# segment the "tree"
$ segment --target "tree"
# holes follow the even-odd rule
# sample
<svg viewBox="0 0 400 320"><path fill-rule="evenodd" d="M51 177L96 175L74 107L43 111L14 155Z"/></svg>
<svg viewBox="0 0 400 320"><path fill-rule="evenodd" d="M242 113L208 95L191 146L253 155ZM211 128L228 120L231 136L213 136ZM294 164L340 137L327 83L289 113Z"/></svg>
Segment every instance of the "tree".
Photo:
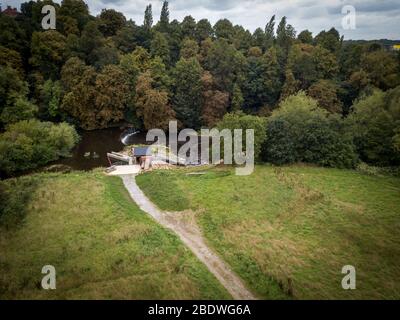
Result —
<svg viewBox="0 0 400 320"><path fill-rule="evenodd" d="M337 61L335 56L326 49L319 46L315 47L307 44L297 44L292 46L289 54L287 66L293 73L295 79L299 81L301 90L309 88L312 84L321 79L332 79L335 77L339 70Z"/></svg>
<svg viewBox="0 0 400 320"><path fill-rule="evenodd" d="M196 27L197 25L195 19L191 16L186 16L183 20L181 24L182 36L184 38L190 38L195 39L196 35Z"/></svg>
<svg viewBox="0 0 400 320"><path fill-rule="evenodd" d="M349 116L348 120L352 126L355 137L355 142L359 153L362 160L370 164L384 166L400 165L400 154L397 149L397 141L400 119L400 86L385 93L381 91L377 90L370 96L356 102L353 106L353 111Z"/></svg>
<svg viewBox="0 0 400 320"><path fill-rule="evenodd" d="M340 35L338 31L334 28L331 28L327 33L325 30L321 32L315 37L316 44L326 49L332 53L337 53L339 50L341 46Z"/></svg>
<svg viewBox="0 0 400 320"><path fill-rule="evenodd" d="M17 71L18 71L21 78L24 74L24 72L23 65L21 56L17 51L1 46L0 46L0 65L3 66L7 66Z"/></svg>
<svg viewBox="0 0 400 320"><path fill-rule="evenodd" d="M337 113L341 114L343 110L342 109L342 104L338 98L337 91L338 93L338 87L332 81L326 80L320 80L313 84L308 90L308 95L313 98L318 102L319 106L323 108L331 113Z"/></svg>
<svg viewBox="0 0 400 320"><path fill-rule="evenodd" d="M119 30L118 30L116 34L113 38L113 42L115 43L116 48L120 50L124 54L132 52L136 47L138 42L138 38L139 28L133 21L128 21L126 25Z"/></svg>
<svg viewBox="0 0 400 320"><path fill-rule="evenodd" d="M5 106L0 116L1 122L8 125L15 123L22 120L26 120L34 118L38 110L37 106L28 101L25 97L21 96L16 96L12 104Z"/></svg>
<svg viewBox="0 0 400 320"><path fill-rule="evenodd" d="M280 107L273 112L267 123L267 140L263 149L264 160L280 165L283 164L299 162L312 163L324 166L344 168L354 168L358 160L351 132L345 122L338 116L329 116L328 112L318 107L317 102L313 99L306 96L304 92L301 92L296 95L289 97L281 103Z"/></svg>
<svg viewBox="0 0 400 320"><path fill-rule="evenodd" d="M62 86L60 81L47 80L44 84L41 91L42 100L41 103L41 112L45 118L53 118L57 117L60 113L59 108L60 110L62 95Z"/></svg>
<svg viewBox="0 0 400 320"><path fill-rule="evenodd" d="M59 12L60 17L68 17L72 19L77 21L78 28L82 31L87 22L91 19L90 18L88 6L83 0L62 0Z"/></svg>
<svg viewBox="0 0 400 320"><path fill-rule="evenodd" d="M138 80L136 88L136 99L135 101L137 116L142 119L144 124L145 129L149 130L155 128L166 130L168 128L169 122L175 119L175 114L168 102L168 95L166 91L154 89L152 86L153 80L148 70L147 72L140 74Z"/></svg>
<svg viewBox="0 0 400 320"><path fill-rule="evenodd" d="M234 83L242 81L246 62L245 58L241 52L237 51L235 47L227 42L225 39L220 39L212 43L207 54L205 65L207 69L211 72L220 91L232 93Z"/></svg>
<svg viewBox="0 0 400 320"><path fill-rule="evenodd" d="M277 28L277 36L276 41L279 46L284 49L285 53L287 53L292 45L296 35L296 33L294 29L291 25L287 23L286 17L284 16L281 20Z"/></svg>
<svg viewBox="0 0 400 320"><path fill-rule="evenodd" d="M38 108L27 100L28 90L28 84L22 80L18 71L8 66L0 66L0 122L4 125L17 122L20 120L26 120L34 117Z"/></svg>
<svg viewBox="0 0 400 320"><path fill-rule="evenodd" d="M400 84L400 76L398 70L398 65L394 57L389 53L382 50L367 53L361 57L361 65L363 70L365 70L372 84L378 88L385 90L396 87Z"/></svg>
<svg viewBox="0 0 400 320"><path fill-rule="evenodd" d="M231 106L231 110L234 112L240 111L242 108L244 102L244 98L242 92L240 88L237 84L235 84L233 89Z"/></svg>
<svg viewBox="0 0 400 320"><path fill-rule="evenodd" d="M291 69L287 69L285 73L285 80L284 84L280 98L280 101L282 101L289 97L289 96L294 95L300 90L300 84L298 80L296 80Z"/></svg>
<svg viewBox="0 0 400 320"><path fill-rule="evenodd" d="M112 65L108 65L96 76L95 88L96 92L95 103L96 108L95 115L95 122L98 128L102 128L107 127L110 123L117 122L123 119L125 110L128 104L129 104L130 92L129 80L126 75L118 66Z"/></svg>
<svg viewBox="0 0 400 320"><path fill-rule="evenodd" d="M168 1L164 1L163 4L161 12L159 24L161 33L162 32L167 32L169 27L169 16Z"/></svg>
<svg viewBox="0 0 400 320"><path fill-rule="evenodd" d="M48 122L42 122L33 119L18 122L9 126L5 132L0 134L0 172L9 175L19 171L35 168L68 155L70 151L79 140L79 136L73 127L65 123L55 124Z"/></svg>
<svg viewBox="0 0 400 320"><path fill-rule="evenodd" d="M146 30L150 30L153 24L152 6L150 3L148 6L146 6L144 17L144 21L143 25L145 29Z"/></svg>
<svg viewBox="0 0 400 320"><path fill-rule="evenodd" d="M242 145L246 147L246 129L254 130L254 154L255 160L260 160L261 158L262 147L265 143L266 139L266 132L265 128L266 124L266 119L261 117L251 115L247 115L242 112L227 113L220 122L218 122L217 126L218 130L229 129L233 132L236 129L241 129L244 133L242 136Z"/></svg>
<svg viewBox="0 0 400 320"><path fill-rule="evenodd" d="M110 124L124 119L124 113L130 105L130 98L132 97L130 93L130 80L126 72L117 66L113 65L107 65L98 75L93 67L82 64L82 61L73 60L69 60L63 68L62 73L62 82L64 87L67 91L63 99L61 108L69 114L79 121L81 127L87 130L97 129L106 127ZM73 65L75 61L78 65Z"/></svg>
<svg viewBox="0 0 400 320"><path fill-rule="evenodd" d="M18 24L16 19L0 13L0 45L12 50L19 52L23 56L29 52L28 48L29 48L27 35L24 29Z"/></svg>
<svg viewBox="0 0 400 320"><path fill-rule="evenodd" d="M195 34L197 42L200 43L204 40L208 38L213 36L213 29L208 19L202 19L200 20L199 20L196 26Z"/></svg>
<svg viewBox="0 0 400 320"><path fill-rule="evenodd" d="M96 78L97 74L94 68L90 66L86 66L83 62L76 58L70 58L64 66L62 70L62 78L61 80L65 89L67 89L62 101L61 109L78 121L81 127L87 130L92 130L98 128L96 117L97 110L96 109L96 97L98 93L96 89ZM74 62L78 62L78 65L74 65Z"/></svg>
<svg viewBox="0 0 400 320"><path fill-rule="evenodd" d="M164 34L160 32L156 32L151 42L150 48L150 52L152 56L152 57L159 56L167 66L170 64L170 54L168 42L165 35Z"/></svg>
<svg viewBox="0 0 400 320"><path fill-rule="evenodd" d="M166 66L163 62L160 57L156 57L150 61L148 71L149 69L153 82L152 80L152 85L154 89L163 90L168 93L169 93L170 90L172 85L172 80L170 77L169 73L167 71Z"/></svg>
<svg viewBox="0 0 400 320"><path fill-rule="evenodd" d="M267 24L265 28L265 49L269 49L274 44L275 38L275 15L273 15L270 20Z"/></svg>
<svg viewBox="0 0 400 320"><path fill-rule="evenodd" d="M106 37L113 36L126 25L126 20L125 16L121 13L116 11L113 9L103 9L99 17L100 18L99 25L99 29L103 34Z"/></svg>
<svg viewBox="0 0 400 320"><path fill-rule="evenodd" d="M173 73L174 81L174 88L173 107L176 113L178 120L180 120L185 127L196 129L200 127L200 122L202 99L202 82L201 84L202 69L197 59L195 58L185 59L181 58L178 62Z"/></svg>
<svg viewBox="0 0 400 320"><path fill-rule="evenodd" d="M61 67L64 62L64 55L66 46L65 44L66 40L64 36L58 32L54 30L49 30L45 32L34 32L32 37L31 48L31 55L30 62L33 67L38 69L46 78L57 78Z"/></svg>
<svg viewBox="0 0 400 320"><path fill-rule="evenodd" d="M4 107L13 103L16 96L26 96L28 93L28 85L21 77L18 71L8 66L0 66L0 114Z"/></svg>
<svg viewBox="0 0 400 320"><path fill-rule="evenodd" d="M223 115L226 113L229 101L229 94L215 89L214 81L212 76L210 72L207 71L203 73L201 80L203 88L203 94L202 117L202 123L210 128L214 126L218 121L222 119Z"/></svg>
<svg viewBox="0 0 400 320"><path fill-rule="evenodd" d="M306 44L313 44L313 38L312 33L308 30L303 30L303 31L299 33L298 37L297 37L300 42Z"/></svg>
<svg viewBox="0 0 400 320"><path fill-rule="evenodd" d="M234 31L232 23L227 19L219 19L214 26L214 32L217 39L225 39L229 41L230 42L232 42L234 35Z"/></svg>
<svg viewBox="0 0 400 320"><path fill-rule="evenodd" d="M260 28L258 28L254 31L253 36L253 46L255 46L259 48L263 48L264 49L266 42L266 37L264 31Z"/></svg>
<svg viewBox="0 0 400 320"><path fill-rule="evenodd" d="M103 47L105 40L102 34L99 29L97 21L91 21L86 24L79 39L78 44L79 57L85 60L86 64L93 65L99 60L98 52L99 54L99 48Z"/></svg>
<svg viewBox="0 0 400 320"><path fill-rule="evenodd" d="M199 52L199 47L196 41L189 38L187 38L182 41L182 47L180 53L181 58L187 59L192 58L197 58L197 56Z"/></svg>
<svg viewBox="0 0 400 320"><path fill-rule="evenodd" d="M262 56L249 56L247 60L247 72L244 78L245 78L242 88L244 92L244 108L253 111L257 111L263 107L275 105L280 95L281 87L280 71L275 48L271 48Z"/></svg>

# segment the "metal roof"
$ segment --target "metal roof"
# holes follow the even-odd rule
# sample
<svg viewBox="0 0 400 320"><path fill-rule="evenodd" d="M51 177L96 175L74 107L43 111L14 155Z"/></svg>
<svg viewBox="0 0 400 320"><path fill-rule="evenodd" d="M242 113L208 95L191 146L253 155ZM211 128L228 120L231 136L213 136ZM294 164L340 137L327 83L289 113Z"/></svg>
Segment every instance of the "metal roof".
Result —
<svg viewBox="0 0 400 320"><path fill-rule="evenodd" d="M150 147L136 147L133 149L133 153L134 157L149 156L153 155L152 154L151 149Z"/></svg>

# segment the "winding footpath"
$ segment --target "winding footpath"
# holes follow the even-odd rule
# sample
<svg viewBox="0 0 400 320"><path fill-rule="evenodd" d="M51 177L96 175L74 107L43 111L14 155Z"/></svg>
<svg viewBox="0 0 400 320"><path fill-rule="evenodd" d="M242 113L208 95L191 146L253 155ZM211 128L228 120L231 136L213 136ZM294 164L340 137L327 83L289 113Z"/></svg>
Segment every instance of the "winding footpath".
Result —
<svg viewBox="0 0 400 320"><path fill-rule="evenodd" d="M131 197L143 211L149 214L160 224L176 233L179 237L186 245L207 267L212 274L216 277L232 296L235 300L253 300L257 299L244 285L241 279L231 270L229 266L210 249L206 244L200 230L194 220L192 212L179 212L173 213L162 211L146 197L137 184L134 175L121 175L123 182Z"/></svg>

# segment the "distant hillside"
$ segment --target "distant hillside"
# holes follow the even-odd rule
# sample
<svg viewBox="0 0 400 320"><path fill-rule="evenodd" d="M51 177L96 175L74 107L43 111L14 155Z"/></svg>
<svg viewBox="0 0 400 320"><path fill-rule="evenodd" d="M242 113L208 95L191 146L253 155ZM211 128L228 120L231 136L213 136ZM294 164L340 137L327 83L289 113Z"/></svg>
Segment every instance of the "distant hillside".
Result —
<svg viewBox="0 0 400 320"><path fill-rule="evenodd" d="M400 44L400 40L395 40L382 39L378 40L345 40L344 43L349 44L364 44L362 45L368 44L377 43L385 47L392 47L397 44Z"/></svg>

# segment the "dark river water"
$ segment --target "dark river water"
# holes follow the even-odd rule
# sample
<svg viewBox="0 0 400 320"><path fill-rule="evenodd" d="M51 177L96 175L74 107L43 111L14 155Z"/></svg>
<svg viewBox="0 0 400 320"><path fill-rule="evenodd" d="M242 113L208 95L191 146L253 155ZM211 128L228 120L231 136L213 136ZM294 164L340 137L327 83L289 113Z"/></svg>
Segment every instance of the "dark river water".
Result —
<svg viewBox="0 0 400 320"><path fill-rule="evenodd" d="M128 144L146 144L146 133L140 133L132 134L135 132L131 130L123 130L119 128L109 128L107 129L88 131L83 131L79 132L81 140L72 152L72 157L61 159L51 164L61 164L66 165L75 170L89 170L100 167L108 167L109 163L107 157L107 153L112 152L117 152L122 151L125 146L122 142L123 141Z"/></svg>

